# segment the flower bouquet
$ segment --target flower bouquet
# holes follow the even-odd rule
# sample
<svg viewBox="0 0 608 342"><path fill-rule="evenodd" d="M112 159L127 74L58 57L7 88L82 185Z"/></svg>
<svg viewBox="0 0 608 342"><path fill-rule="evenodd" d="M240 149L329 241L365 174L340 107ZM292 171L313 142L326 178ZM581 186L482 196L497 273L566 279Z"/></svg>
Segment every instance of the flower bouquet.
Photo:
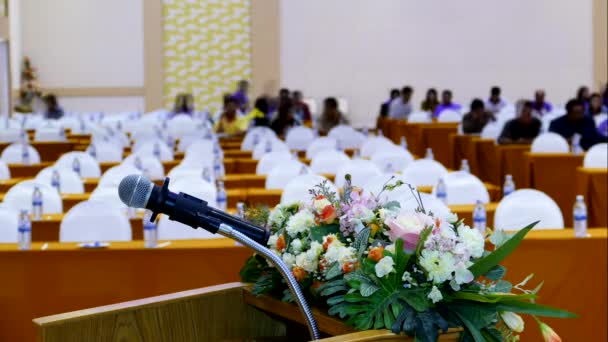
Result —
<svg viewBox="0 0 608 342"><path fill-rule="evenodd" d="M338 316L348 324L359 330L386 329L416 337L416 341L436 341L441 331L446 332L449 327L463 327L463 341L516 341L525 326L519 314L562 318L575 317L572 313L534 303L542 284L531 290L525 287L532 275L515 285L503 279L506 269L498 264L513 251L535 224L529 225L512 236L500 231L481 232L466 225L453 214L441 218L426 209L420 195L410 186L418 206L416 210L403 210L397 201L382 202L380 194L374 196L351 186L349 175L340 194L333 193L324 182L310 190L311 202L279 205L266 215L258 210L252 219L265 226L273 232L267 244L291 269L311 304L327 308L329 314ZM253 282L253 293L257 295L268 294L291 302L292 297L278 271L257 255L253 255L240 272L243 281ZM399 181L392 184L389 180L380 193L406 185ZM495 246L493 251L485 250L487 234L490 243ZM537 319L543 331L550 331L549 327ZM559 337L551 331L551 341L559 341Z"/></svg>

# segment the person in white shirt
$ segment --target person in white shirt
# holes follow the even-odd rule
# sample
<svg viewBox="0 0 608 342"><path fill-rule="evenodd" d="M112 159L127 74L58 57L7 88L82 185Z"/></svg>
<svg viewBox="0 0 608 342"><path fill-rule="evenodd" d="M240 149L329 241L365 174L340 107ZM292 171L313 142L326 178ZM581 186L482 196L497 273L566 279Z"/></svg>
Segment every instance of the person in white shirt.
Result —
<svg viewBox="0 0 608 342"><path fill-rule="evenodd" d="M490 92L490 96L486 102L485 105L485 109L493 114L496 114L502 110L507 104L501 97L501 90L499 87L495 86L491 88Z"/></svg>
<svg viewBox="0 0 608 342"><path fill-rule="evenodd" d="M410 100L413 93L413 88L406 86L402 88L400 97L398 97L391 101L389 109L389 117L393 119L398 119L403 120L407 119L409 115L412 111L412 106Z"/></svg>

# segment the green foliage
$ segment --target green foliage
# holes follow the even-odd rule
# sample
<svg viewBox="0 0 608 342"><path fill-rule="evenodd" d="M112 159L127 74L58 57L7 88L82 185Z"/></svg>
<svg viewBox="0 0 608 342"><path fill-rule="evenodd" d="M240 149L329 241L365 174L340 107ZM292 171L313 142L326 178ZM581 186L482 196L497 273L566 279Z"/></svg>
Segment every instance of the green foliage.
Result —
<svg viewBox="0 0 608 342"><path fill-rule="evenodd" d="M339 224L330 224L328 225L322 225L311 228L310 233L312 240L316 241L320 243L323 243L323 238L327 235L331 234L335 234L339 237L340 228Z"/></svg>
<svg viewBox="0 0 608 342"><path fill-rule="evenodd" d="M483 276L487 278L488 279L496 281L499 280L503 278L506 272L506 268L500 265L496 265L489 271Z"/></svg>
<svg viewBox="0 0 608 342"><path fill-rule="evenodd" d="M261 277L263 269L267 266L265 259L259 255L255 254L248 258L245 264L240 271L240 277L242 282L255 282Z"/></svg>
<svg viewBox="0 0 608 342"><path fill-rule="evenodd" d="M371 233L371 228L367 227L363 229L357 235L353 244L353 249L354 247L357 251L357 259L361 259L364 253L367 249L369 240Z"/></svg>
<svg viewBox="0 0 608 342"><path fill-rule="evenodd" d="M326 179L322 183L315 186L311 189L310 188L309 193L313 199L319 196L323 196L329 201L333 204L335 205L339 203L338 198L335 192L331 190Z"/></svg>
<svg viewBox="0 0 608 342"><path fill-rule="evenodd" d="M249 222L253 224L261 227L265 227L268 221L270 211L268 206L257 206L254 208L247 208L245 215L245 219Z"/></svg>

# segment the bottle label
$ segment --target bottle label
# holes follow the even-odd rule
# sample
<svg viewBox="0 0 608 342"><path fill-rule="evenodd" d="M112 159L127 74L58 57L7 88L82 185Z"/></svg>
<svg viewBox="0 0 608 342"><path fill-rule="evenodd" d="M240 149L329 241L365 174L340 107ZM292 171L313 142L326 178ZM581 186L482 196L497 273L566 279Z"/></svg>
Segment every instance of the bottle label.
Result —
<svg viewBox="0 0 608 342"><path fill-rule="evenodd" d="M584 214L575 214L574 216L574 220L577 221L583 221L587 220L587 216Z"/></svg>
<svg viewBox="0 0 608 342"><path fill-rule="evenodd" d="M29 227L19 227L18 230L19 233L27 233L31 232L31 228Z"/></svg>
<svg viewBox="0 0 608 342"><path fill-rule="evenodd" d="M32 204L34 205L32 206L42 206L42 200L33 200Z"/></svg>
<svg viewBox="0 0 608 342"><path fill-rule="evenodd" d="M485 222L486 222L486 217L484 216L478 216L474 217L473 221L478 223Z"/></svg>
<svg viewBox="0 0 608 342"><path fill-rule="evenodd" d="M145 224L143 228L148 231L152 230L156 230L156 225L152 224Z"/></svg>

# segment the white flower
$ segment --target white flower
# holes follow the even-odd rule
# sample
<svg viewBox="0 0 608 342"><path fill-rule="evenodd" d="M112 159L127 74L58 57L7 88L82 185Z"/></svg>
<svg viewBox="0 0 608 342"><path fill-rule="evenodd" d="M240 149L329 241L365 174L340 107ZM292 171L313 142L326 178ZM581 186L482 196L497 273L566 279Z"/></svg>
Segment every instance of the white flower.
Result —
<svg viewBox="0 0 608 342"><path fill-rule="evenodd" d="M396 211L387 209L386 208L382 208L378 210L380 220L383 222L387 219L389 218L393 218L397 213Z"/></svg>
<svg viewBox="0 0 608 342"><path fill-rule="evenodd" d="M315 241L313 241L310 246L309 251L308 249L307 253L311 253L317 257L323 252L323 246L319 243Z"/></svg>
<svg viewBox="0 0 608 342"><path fill-rule="evenodd" d="M317 271L318 265L318 255L315 255L314 250L312 254L310 249L309 251L300 254L296 256L295 263L298 266L302 268L306 271L309 272L313 272Z"/></svg>
<svg viewBox="0 0 608 342"><path fill-rule="evenodd" d="M395 244L393 243L394 244L387 245L385 248L385 250L391 252L393 254L395 254Z"/></svg>
<svg viewBox="0 0 608 342"><path fill-rule="evenodd" d="M522 318L522 317L512 312L501 312L500 315L505 324L507 325L509 329L515 332L519 333L523 332L524 328L524 322Z"/></svg>
<svg viewBox="0 0 608 342"><path fill-rule="evenodd" d="M276 249L276 245L278 238L278 234L274 234L269 237L267 244L270 248L271 249Z"/></svg>
<svg viewBox="0 0 608 342"><path fill-rule="evenodd" d="M455 213L449 213L446 217L446 221L451 224L454 224L458 222L458 215Z"/></svg>
<svg viewBox="0 0 608 342"><path fill-rule="evenodd" d="M321 198L323 199L315 200L313 202L313 206L315 210L319 213L323 211L323 209L327 206L332 205L332 203L328 200L325 198Z"/></svg>
<svg viewBox="0 0 608 342"><path fill-rule="evenodd" d="M428 280L436 284L439 284L451 279L455 268L455 263L454 256L448 252L441 252L433 250L424 249L421 254L420 265L428 272Z"/></svg>
<svg viewBox="0 0 608 342"><path fill-rule="evenodd" d="M306 210L302 210L289 218L286 225L286 230L288 234L292 237L296 237L298 233L306 232L315 225L314 216L310 211Z"/></svg>
<svg viewBox="0 0 608 342"><path fill-rule="evenodd" d="M395 271L394 268L394 263L393 259L389 256L384 256L375 266L375 272L378 277L381 278L389 274L390 273Z"/></svg>
<svg viewBox="0 0 608 342"><path fill-rule="evenodd" d="M285 264L289 266L290 268L296 263L296 259L294 255L289 253L284 253L282 257L283 260Z"/></svg>
<svg viewBox="0 0 608 342"><path fill-rule="evenodd" d="M436 286L433 286L430 292L427 297L434 303L436 303L442 300L443 298L441 292Z"/></svg>
<svg viewBox="0 0 608 342"><path fill-rule="evenodd" d="M458 228L458 234L461 242L463 246L468 253L467 254L474 258L478 258L483 255L485 242L484 238L480 232L476 229L471 228L463 225Z"/></svg>
<svg viewBox="0 0 608 342"><path fill-rule="evenodd" d="M281 227L284 222L286 218L286 207L282 205L278 204L270 213L268 219L269 224L274 227L279 228Z"/></svg>
<svg viewBox="0 0 608 342"><path fill-rule="evenodd" d="M355 254L356 252L355 248L351 247L340 247L339 250L338 263L342 266L345 264L355 262L356 258Z"/></svg>
<svg viewBox="0 0 608 342"><path fill-rule="evenodd" d="M298 253L299 255L302 250L302 241L299 239L295 239L291 241L290 246L291 249L293 253L297 255Z"/></svg>
<svg viewBox="0 0 608 342"><path fill-rule="evenodd" d="M410 273L406 271L406 273L405 271L402 277L402 281L410 283L411 281L412 283L413 278L412 278Z"/></svg>

